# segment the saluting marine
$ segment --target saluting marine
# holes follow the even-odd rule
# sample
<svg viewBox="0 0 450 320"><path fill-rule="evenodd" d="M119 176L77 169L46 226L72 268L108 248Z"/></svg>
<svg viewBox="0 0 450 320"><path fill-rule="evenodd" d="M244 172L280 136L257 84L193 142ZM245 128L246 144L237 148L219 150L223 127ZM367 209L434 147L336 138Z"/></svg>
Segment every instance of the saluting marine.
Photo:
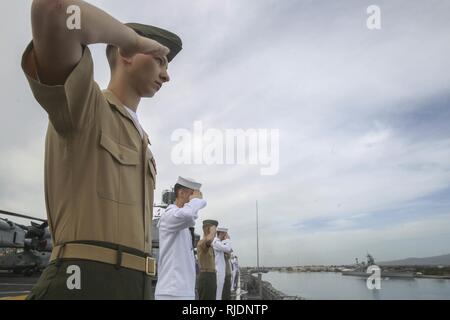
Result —
<svg viewBox="0 0 450 320"><path fill-rule="evenodd" d="M175 204L169 205L163 214L162 214L158 223L159 233L159 245L158 278L155 293L156 300L195 300L196 268L193 242L193 232L189 229L195 226L195 222L198 217L198 211L207 205L200 190L201 184L191 179L180 177L174 187L175 197Z"/></svg>
<svg viewBox="0 0 450 320"><path fill-rule="evenodd" d="M151 280L155 273L155 262L151 255L151 226L156 173L156 163L150 150L148 136L139 123L136 113L141 98L154 96L169 79L167 66L183 47L178 36L166 30L143 24L122 24L103 11L83 1L75 0L46 1L34 0L31 8L33 39L23 54L22 66L34 96L48 115L49 122L45 147L45 196L48 221L54 245L50 263L29 295L29 299L152 299ZM102 92L93 77L93 63L88 44L107 43L107 57L112 72L108 90ZM81 14L81 29L69 30L66 26L67 8L72 5L79 6Z"/></svg>
<svg viewBox="0 0 450 320"><path fill-rule="evenodd" d="M215 264L215 257L214 250L211 243L214 241L216 233L216 229L218 225L218 221L214 220L203 220L203 238L197 243L197 253L200 270L200 273L198 277L198 286L199 300L216 300L217 282Z"/></svg>

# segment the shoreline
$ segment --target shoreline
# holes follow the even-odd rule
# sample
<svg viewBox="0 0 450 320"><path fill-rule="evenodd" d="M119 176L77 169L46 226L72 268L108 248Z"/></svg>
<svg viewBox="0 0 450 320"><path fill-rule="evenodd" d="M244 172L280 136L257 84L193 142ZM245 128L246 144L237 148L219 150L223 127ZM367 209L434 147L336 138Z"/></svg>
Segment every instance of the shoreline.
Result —
<svg viewBox="0 0 450 320"><path fill-rule="evenodd" d="M333 273L342 274L342 271L335 271L327 270L315 271L307 270L299 271L301 270L295 271L274 270L270 270L269 272L285 273L289 274L302 273ZM450 280L450 275L432 275L414 274L412 278L432 279L441 280ZM348 276L353 276L351 275L345 275ZM392 277L390 278L394 278L396 277Z"/></svg>

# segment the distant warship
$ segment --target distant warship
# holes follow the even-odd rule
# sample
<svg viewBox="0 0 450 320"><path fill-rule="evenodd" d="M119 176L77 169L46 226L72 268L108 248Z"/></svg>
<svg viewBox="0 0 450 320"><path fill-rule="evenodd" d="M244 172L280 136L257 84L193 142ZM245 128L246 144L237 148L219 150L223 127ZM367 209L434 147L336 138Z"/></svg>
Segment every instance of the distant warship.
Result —
<svg viewBox="0 0 450 320"><path fill-rule="evenodd" d="M342 275L355 276L364 277L368 277L372 274L367 272L367 268L373 265L376 265L375 261L372 255L367 254L367 262L358 263L358 259L356 259L356 263L354 269L346 269L342 271ZM385 271L381 270L381 278L414 278L414 273L410 272L395 272Z"/></svg>

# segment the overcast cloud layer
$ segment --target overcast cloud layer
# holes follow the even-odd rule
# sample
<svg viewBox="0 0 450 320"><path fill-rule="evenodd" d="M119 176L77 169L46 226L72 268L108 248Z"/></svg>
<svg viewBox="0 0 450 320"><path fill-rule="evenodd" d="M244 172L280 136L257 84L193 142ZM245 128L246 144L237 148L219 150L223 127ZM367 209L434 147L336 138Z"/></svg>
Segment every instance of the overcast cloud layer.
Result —
<svg viewBox="0 0 450 320"><path fill-rule="evenodd" d="M201 218L216 218L229 227L235 251L243 265L256 264L255 201L259 200L261 261L263 265L330 264L350 263L369 252L379 261L414 256L419 257L450 253L450 32L450 1L417 1L337 1L253 0L137 1L91 1L123 22L134 21L160 26L180 34L185 48L169 67L172 79L155 98L142 101L138 111L141 122L150 135L159 173L155 198L159 200L161 191L172 186L178 175L191 176L203 182L207 208L201 212ZM20 68L20 57L31 37L29 14L30 1L0 1L3 17L0 23L1 48L0 75L2 103L0 177L0 209L45 217L43 182L44 139L47 123L46 115L35 101ZM174 165L169 157L175 144L170 138L173 131L180 128L192 129L194 121L202 121L205 128L280 129L280 170L276 176L260 176L260 167L245 165ZM95 78L103 89L108 84L109 72L102 44L92 47L95 64ZM381 7L382 30L371 31L366 28L366 9L371 3ZM196 232L200 233L200 220Z"/></svg>

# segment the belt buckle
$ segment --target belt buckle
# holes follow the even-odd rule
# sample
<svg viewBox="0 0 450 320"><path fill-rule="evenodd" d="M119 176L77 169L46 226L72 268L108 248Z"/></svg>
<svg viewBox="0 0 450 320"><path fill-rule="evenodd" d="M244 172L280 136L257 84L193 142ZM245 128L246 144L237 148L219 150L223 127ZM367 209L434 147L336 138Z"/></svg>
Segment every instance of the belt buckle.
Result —
<svg viewBox="0 0 450 320"><path fill-rule="evenodd" d="M146 257L145 260L145 271L146 275L154 277L156 276L156 264L154 259L150 257ZM150 272L150 266L153 266L153 272Z"/></svg>

